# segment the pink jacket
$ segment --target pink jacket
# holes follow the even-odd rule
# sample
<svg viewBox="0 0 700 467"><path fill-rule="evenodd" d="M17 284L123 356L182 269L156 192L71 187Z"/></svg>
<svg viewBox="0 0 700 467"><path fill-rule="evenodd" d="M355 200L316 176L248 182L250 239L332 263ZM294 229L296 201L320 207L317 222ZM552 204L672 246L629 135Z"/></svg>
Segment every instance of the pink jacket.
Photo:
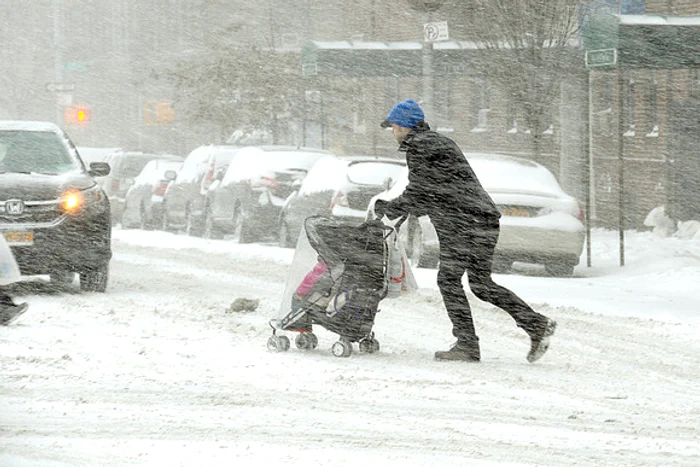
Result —
<svg viewBox="0 0 700 467"><path fill-rule="evenodd" d="M296 290L296 293L301 297L306 296L313 288L318 281L321 276L327 271L327 267L325 262L319 261L310 272L306 275L301 283Z"/></svg>

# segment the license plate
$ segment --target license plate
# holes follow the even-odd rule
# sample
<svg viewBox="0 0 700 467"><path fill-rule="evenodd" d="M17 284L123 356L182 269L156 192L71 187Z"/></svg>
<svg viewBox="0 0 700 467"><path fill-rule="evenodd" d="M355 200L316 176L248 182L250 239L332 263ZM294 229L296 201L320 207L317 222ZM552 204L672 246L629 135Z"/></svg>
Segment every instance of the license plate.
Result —
<svg viewBox="0 0 700 467"><path fill-rule="evenodd" d="M518 217L531 217L532 215L529 209L525 208L511 207L507 207L502 210L502 214L505 216Z"/></svg>
<svg viewBox="0 0 700 467"><path fill-rule="evenodd" d="M27 246L33 244L33 232L23 231L17 232L6 232L4 235L6 240L9 245L20 246Z"/></svg>

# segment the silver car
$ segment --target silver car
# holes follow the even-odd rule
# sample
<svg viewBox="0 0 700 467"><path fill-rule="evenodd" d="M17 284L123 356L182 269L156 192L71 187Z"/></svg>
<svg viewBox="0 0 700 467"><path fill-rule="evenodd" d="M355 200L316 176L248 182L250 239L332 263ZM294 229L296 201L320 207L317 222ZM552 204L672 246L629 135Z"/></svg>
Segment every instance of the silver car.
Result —
<svg viewBox="0 0 700 467"><path fill-rule="evenodd" d="M502 212L500 223L501 229L494 259L494 272L508 272L515 261L542 264L551 276L570 277L579 261L585 239L584 212L580 203L562 190L553 174L546 168L532 161L496 154L468 153L466 157L482 184ZM401 235L406 245L407 252L414 266L436 267L439 255L439 244L436 233L427 215L417 219L411 219L402 226ZM375 197L369 207L368 216L373 214L374 200L379 199L392 200L402 193L408 182L408 172L406 168L391 188Z"/></svg>
<svg viewBox="0 0 700 467"><path fill-rule="evenodd" d="M169 171L179 172L184 162L173 160L155 159L147 163L138 176L134 180L125 197L124 210L122 216L122 227L148 229L162 225L163 207L164 194L171 181L166 178L165 173Z"/></svg>

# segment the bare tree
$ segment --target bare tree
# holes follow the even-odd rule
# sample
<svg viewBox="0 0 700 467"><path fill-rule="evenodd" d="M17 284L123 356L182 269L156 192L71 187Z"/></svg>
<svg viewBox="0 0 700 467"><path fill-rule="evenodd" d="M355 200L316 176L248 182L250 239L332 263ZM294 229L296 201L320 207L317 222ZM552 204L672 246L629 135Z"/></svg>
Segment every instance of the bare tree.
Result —
<svg viewBox="0 0 700 467"><path fill-rule="evenodd" d="M479 47L489 52L486 56L483 65L484 73L504 89L523 114L527 127L530 131L533 156L536 160L540 160L542 136L550 122L547 118L560 87L572 65L572 55L580 24L580 2L573 0L474 0L473 15L469 23Z"/></svg>
<svg viewBox="0 0 700 467"><path fill-rule="evenodd" d="M272 143L282 143L287 126L285 121L302 118L296 104L300 101L301 67L298 54L276 49L265 42L254 42L243 44L229 39L232 31L222 31L219 41L204 49L197 48L179 60L154 73L154 78L168 81L176 91L176 104L192 121L218 127L224 138L237 129L252 131L268 131L272 136Z"/></svg>

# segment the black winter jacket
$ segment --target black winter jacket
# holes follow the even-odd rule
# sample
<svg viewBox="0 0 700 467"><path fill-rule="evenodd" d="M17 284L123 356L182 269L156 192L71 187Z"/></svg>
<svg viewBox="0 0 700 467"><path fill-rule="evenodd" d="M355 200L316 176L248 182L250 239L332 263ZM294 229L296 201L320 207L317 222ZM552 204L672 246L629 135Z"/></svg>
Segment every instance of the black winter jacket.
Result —
<svg viewBox="0 0 700 467"><path fill-rule="evenodd" d="M403 193L385 206L385 212L391 219L407 213L417 216L428 215L439 234L448 235L458 234L467 229L498 228L500 212L479 181L457 144L449 138L431 130L427 123L421 122L411 130L398 149L406 152L406 159L409 172L409 182Z"/></svg>

